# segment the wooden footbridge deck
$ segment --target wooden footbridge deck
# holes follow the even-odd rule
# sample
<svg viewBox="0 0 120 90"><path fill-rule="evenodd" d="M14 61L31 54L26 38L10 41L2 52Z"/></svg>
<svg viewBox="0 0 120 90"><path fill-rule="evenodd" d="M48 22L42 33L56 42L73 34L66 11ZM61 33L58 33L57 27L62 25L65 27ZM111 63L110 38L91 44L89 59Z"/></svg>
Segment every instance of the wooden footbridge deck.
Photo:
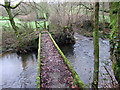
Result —
<svg viewBox="0 0 120 90"><path fill-rule="evenodd" d="M36 78L37 82L37 87L40 88L83 88L85 87L81 80L79 78L77 74L74 70L65 56L56 43L53 38L51 34L47 31L43 31L43 32L39 34L39 38L38 59L38 70L37 68L38 72L37 79Z"/></svg>

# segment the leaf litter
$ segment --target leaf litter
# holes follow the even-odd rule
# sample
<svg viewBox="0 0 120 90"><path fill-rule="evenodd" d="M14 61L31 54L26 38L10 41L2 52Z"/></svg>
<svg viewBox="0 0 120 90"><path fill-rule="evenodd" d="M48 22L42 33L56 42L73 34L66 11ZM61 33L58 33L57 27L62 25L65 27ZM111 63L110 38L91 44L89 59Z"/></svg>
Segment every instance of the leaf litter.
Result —
<svg viewBox="0 0 120 90"><path fill-rule="evenodd" d="M64 62L62 57L61 56L58 52L52 41L47 33L46 34L42 34L42 38L41 45L42 43L41 53L41 57L43 56L45 57L40 60L42 60L41 63L42 67L41 65L41 88L78 88L78 86L74 85L73 82L74 80L71 73L68 69L68 68Z"/></svg>

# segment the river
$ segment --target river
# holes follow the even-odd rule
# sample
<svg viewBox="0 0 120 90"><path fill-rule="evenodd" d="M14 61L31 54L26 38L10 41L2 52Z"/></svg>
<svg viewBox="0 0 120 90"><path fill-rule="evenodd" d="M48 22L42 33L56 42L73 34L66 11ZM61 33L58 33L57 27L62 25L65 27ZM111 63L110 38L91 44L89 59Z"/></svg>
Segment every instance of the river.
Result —
<svg viewBox="0 0 120 90"><path fill-rule="evenodd" d="M2 69L0 69L0 74L2 77L1 76L2 80L2 84L1 82L0 84L2 87L3 88L34 88L36 87L35 83L36 84L35 82L36 78L36 66L37 64L36 55L35 53L25 54L19 55L16 53L11 53L9 52L4 54L2 55L4 56L0 57L0 66L2 66Z"/></svg>
<svg viewBox="0 0 120 90"><path fill-rule="evenodd" d="M36 68L37 64L36 53L32 53L19 55L16 53L6 53L1 56L0 59L0 66L2 66L2 70L0 67L0 78L2 78L2 82L0 82L0 86L1 86L4 88L35 88L36 86L35 79L36 81ZM93 54L93 39L89 37L86 37L77 33L74 34L76 42L74 45L65 45L60 47L63 52L68 59L75 70L79 76L83 83L87 85L87 87L91 87L91 85L93 74L94 59ZM117 83L114 77L114 75L111 67L112 63L109 58L110 57L109 48L109 42L110 41L106 40L99 39L100 51L100 68L99 83L99 87L102 88L110 88L112 87ZM107 68L107 72L105 68L105 66Z"/></svg>
<svg viewBox="0 0 120 90"><path fill-rule="evenodd" d="M60 47L63 52L70 62L74 69L76 71L80 78L83 82L83 83L87 85L87 87L91 87L92 80L93 74L94 62L93 49L94 51L93 42L93 38L89 37L86 37L82 35L80 35L77 33L75 33L74 38L75 36L76 43L74 45L70 45L62 46ZM113 71L111 66L112 64L111 60L109 59L110 55L109 48L109 41L107 40L99 39L99 44L100 54L99 58L100 56L100 66L99 71L100 69L99 80L99 88L113 88L116 84L117 83L114 77ZM105 68L107 68L107 72L106 70Z"/></svg>

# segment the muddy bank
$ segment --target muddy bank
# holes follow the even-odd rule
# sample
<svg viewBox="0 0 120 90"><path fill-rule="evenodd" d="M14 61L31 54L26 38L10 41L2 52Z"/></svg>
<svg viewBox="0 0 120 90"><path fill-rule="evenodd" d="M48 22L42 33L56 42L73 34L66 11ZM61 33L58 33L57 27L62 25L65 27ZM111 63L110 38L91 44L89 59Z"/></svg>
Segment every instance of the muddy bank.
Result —
<svg viewBox="0 0 120 90"><path fill-rule="evenodd" d="M72 25L70 26L66 26L62 28L61 29L61 33L60 31L56 32L55 33L54 35L53 33L53 37L57 44L60 45L73 44L75 44L74 31Z"/></svg>
<svg viewBox="0 0 120 90"><path fill-rule="evenodd" d="M55 40L58 45L62 45L75 44L75 40L72 34L70 37L69 35L62 33L57 34L53 35L54 40Z"/></svg>
<svg viewBox="0 0 120 90"><path fill-rule="evenodd" d="M21 38L20 36L21 40L22 41L18 41L15 36L13 32L5 32L5 31L1 34L3 34L2 37L2 42L0 42L1 48L0 47L1 52L0 53L2 53L6 52L11 51L19 53L26 53L34 51L37 51L38 49L38 34L41 32L37 31L33 32L30 34L28 35L27 33L27 36L23 36L23 38L21 34ZM53 35L54 38L56 42L60 45L66 44L75 43L74 35L73 37L74 32L68 33L68 30L66 34L66 32L56 33L56 31ZM52 31L51 33L53 33Z"/></svg>
<svg viewBox="0 0 120 90"><path fill-rule="evenodd" d="M20 41L16 39L16 38L13 32L4 31L2 34L2 42L0 42L1 47L0 50L1 48L1 53L2 53L10 51L20 53L26 53L34 51L37 51L38 47L38 36L39 32L33 32L27 35L25 34L24 36L22 35L21 34Z"/></svg>

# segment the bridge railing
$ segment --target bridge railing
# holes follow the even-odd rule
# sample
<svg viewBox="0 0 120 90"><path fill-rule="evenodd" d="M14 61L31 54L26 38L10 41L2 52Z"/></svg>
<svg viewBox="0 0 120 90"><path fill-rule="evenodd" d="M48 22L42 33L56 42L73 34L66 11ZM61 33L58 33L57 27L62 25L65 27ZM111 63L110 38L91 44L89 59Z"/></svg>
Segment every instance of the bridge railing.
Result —
<svg viewBox="0 0 120 90"><path fill-rule="evenodd" d="M41 71L40 73L41 67L41 56L40 58L41 50L41 33L39 33L39 37L38 50L37 63L37 70L36 83L36 87L39 88L40 88L40 75Z"/></svg>

